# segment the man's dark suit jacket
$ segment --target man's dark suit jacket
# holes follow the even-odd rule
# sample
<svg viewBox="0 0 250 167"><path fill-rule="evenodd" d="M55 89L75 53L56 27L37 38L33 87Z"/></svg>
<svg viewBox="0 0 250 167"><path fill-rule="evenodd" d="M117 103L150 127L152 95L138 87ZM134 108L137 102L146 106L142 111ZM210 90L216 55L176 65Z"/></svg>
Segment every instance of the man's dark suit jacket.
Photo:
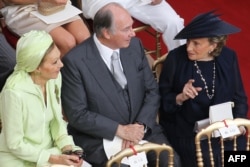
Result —
<svg viewBox="0 0 250 167"><path fill-rule="evenodd" d="M107 160L103 148L103 138L113 140L119 123L124 125L137 122L145 123L151 130L151 133L145 139L150 140L155 133L161 131L161 129L157 123L156 125L156 117L159 105L159 100L158 85L154 78L145 55L143 46L137 38L132 38L130 45L126 48L120 49L120 57L124 72L127 79L127 84L131 107L130 112L122 103L112 75L101 57L92 37L91 37L70 51L63 59L64 66L62 69L63 84L62 85L62 103L65 114L69 122L69 133L72 134L77 145L81 146L85 151L87 155L86 160L90 162L101 163Z"/></svg>
<svg viewBox="0 0 250 167"><path fill-rule="evenodd" d="M0 70L0 93L4 85L6 80L11 73L13 72L15 64L16 64L16 58L15 51L9 44L6 40L3 34L1 32L0 35Z"/></svg>

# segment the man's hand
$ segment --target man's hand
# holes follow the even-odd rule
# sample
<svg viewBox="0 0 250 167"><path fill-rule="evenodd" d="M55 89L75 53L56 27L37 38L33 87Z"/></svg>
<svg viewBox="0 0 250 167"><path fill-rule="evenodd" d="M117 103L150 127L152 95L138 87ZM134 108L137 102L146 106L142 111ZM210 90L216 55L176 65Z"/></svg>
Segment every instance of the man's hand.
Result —
<svg viewBox="0 0 250 167"><path fill-rule="evenodd" d="M121 149L129 148L129 147L134 145L139 143L135 143L131 141L125 140L123 140L122 143L122 148Z"/></svg>
<svg viewBox="0 0 250 167"><path fill-rule="evenodd" d="M144 135L144 126L136 123L136 124L120 125L118 126L116 134L118 136L124 140L126 140L130 141L134 143L137 143L143 139Z"/></svg>

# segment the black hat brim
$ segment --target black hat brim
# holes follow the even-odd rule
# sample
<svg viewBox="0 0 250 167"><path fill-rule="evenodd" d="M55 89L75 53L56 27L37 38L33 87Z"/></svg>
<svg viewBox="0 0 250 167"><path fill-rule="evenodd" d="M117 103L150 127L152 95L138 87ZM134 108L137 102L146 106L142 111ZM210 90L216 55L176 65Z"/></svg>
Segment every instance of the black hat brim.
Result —
<svg viewBox="0 0 250 167"><path fill-rule="evenodd" d="M213 37L227 35L235 33L240 32L240 29L237 27L222 20L217 16L220 16L213 13L215 12L214 10L203 14L201 14L196 17L176 35L174 39L190 39L194 38Z"/></svg>

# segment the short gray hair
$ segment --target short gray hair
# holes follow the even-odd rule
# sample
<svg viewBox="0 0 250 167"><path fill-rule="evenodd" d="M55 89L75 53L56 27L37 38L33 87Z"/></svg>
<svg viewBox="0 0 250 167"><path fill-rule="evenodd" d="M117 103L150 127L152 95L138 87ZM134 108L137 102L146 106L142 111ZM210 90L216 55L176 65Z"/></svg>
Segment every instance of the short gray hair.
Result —
<svg viewBox="0 0 250 167"><path fill-rule="evenodd" d="M102 36L102 29L107 29L112 33L114 33L115 29L115 27L113 21L114 16L112 12L109 7L111 6L115 6L123 8L120 4L113 2L111 3L109 3L100 9L95 15L93 21L93 29L96 34L97 38L98 37Z"/></svg>

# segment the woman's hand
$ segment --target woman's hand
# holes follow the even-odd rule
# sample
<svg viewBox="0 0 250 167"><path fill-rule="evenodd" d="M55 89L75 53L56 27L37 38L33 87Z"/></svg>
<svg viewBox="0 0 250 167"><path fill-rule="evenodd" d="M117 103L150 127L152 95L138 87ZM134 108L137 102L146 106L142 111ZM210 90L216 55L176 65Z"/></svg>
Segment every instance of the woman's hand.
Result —
<svg viewBox="0 0 250 167"><path fill-rule="evenodd" d="M182 93L178 94L176 97L176 103L180 105L185 101L191 98L192 99L194 99L197 95L198 97L198 92L202 90L202 88L200 87L194 87L193 84L195 81L194 79L190 79L184 86Z"/></svg>
<svg viewBox="0 0 250 167"><path fill-rule="evenodd" d="M239 128L240 134L238 135L236 135L236 137L241 135L245 135L246 134L246 130L244 126L240 126ZM224 141L229 140L233 140L235 136L230 136L232 137L225 138Z"/></svg>
<svg viewBox="0 0 250 167"><path fill-rule="evenodd" d="M60 155L51 155L49 159L49 163L54 164L70 165L73 165L75 167L81 167L81 166L83 162L82 158L81 160L77 155L70 155L62 154Z"/></svg>
<svg viewBox="0 0 250 167"><path fill-rule="evenodd" d="M73 148L72 145L68 145L64 146L61 150L63 152L70 150L74 149Z"/></svg>

